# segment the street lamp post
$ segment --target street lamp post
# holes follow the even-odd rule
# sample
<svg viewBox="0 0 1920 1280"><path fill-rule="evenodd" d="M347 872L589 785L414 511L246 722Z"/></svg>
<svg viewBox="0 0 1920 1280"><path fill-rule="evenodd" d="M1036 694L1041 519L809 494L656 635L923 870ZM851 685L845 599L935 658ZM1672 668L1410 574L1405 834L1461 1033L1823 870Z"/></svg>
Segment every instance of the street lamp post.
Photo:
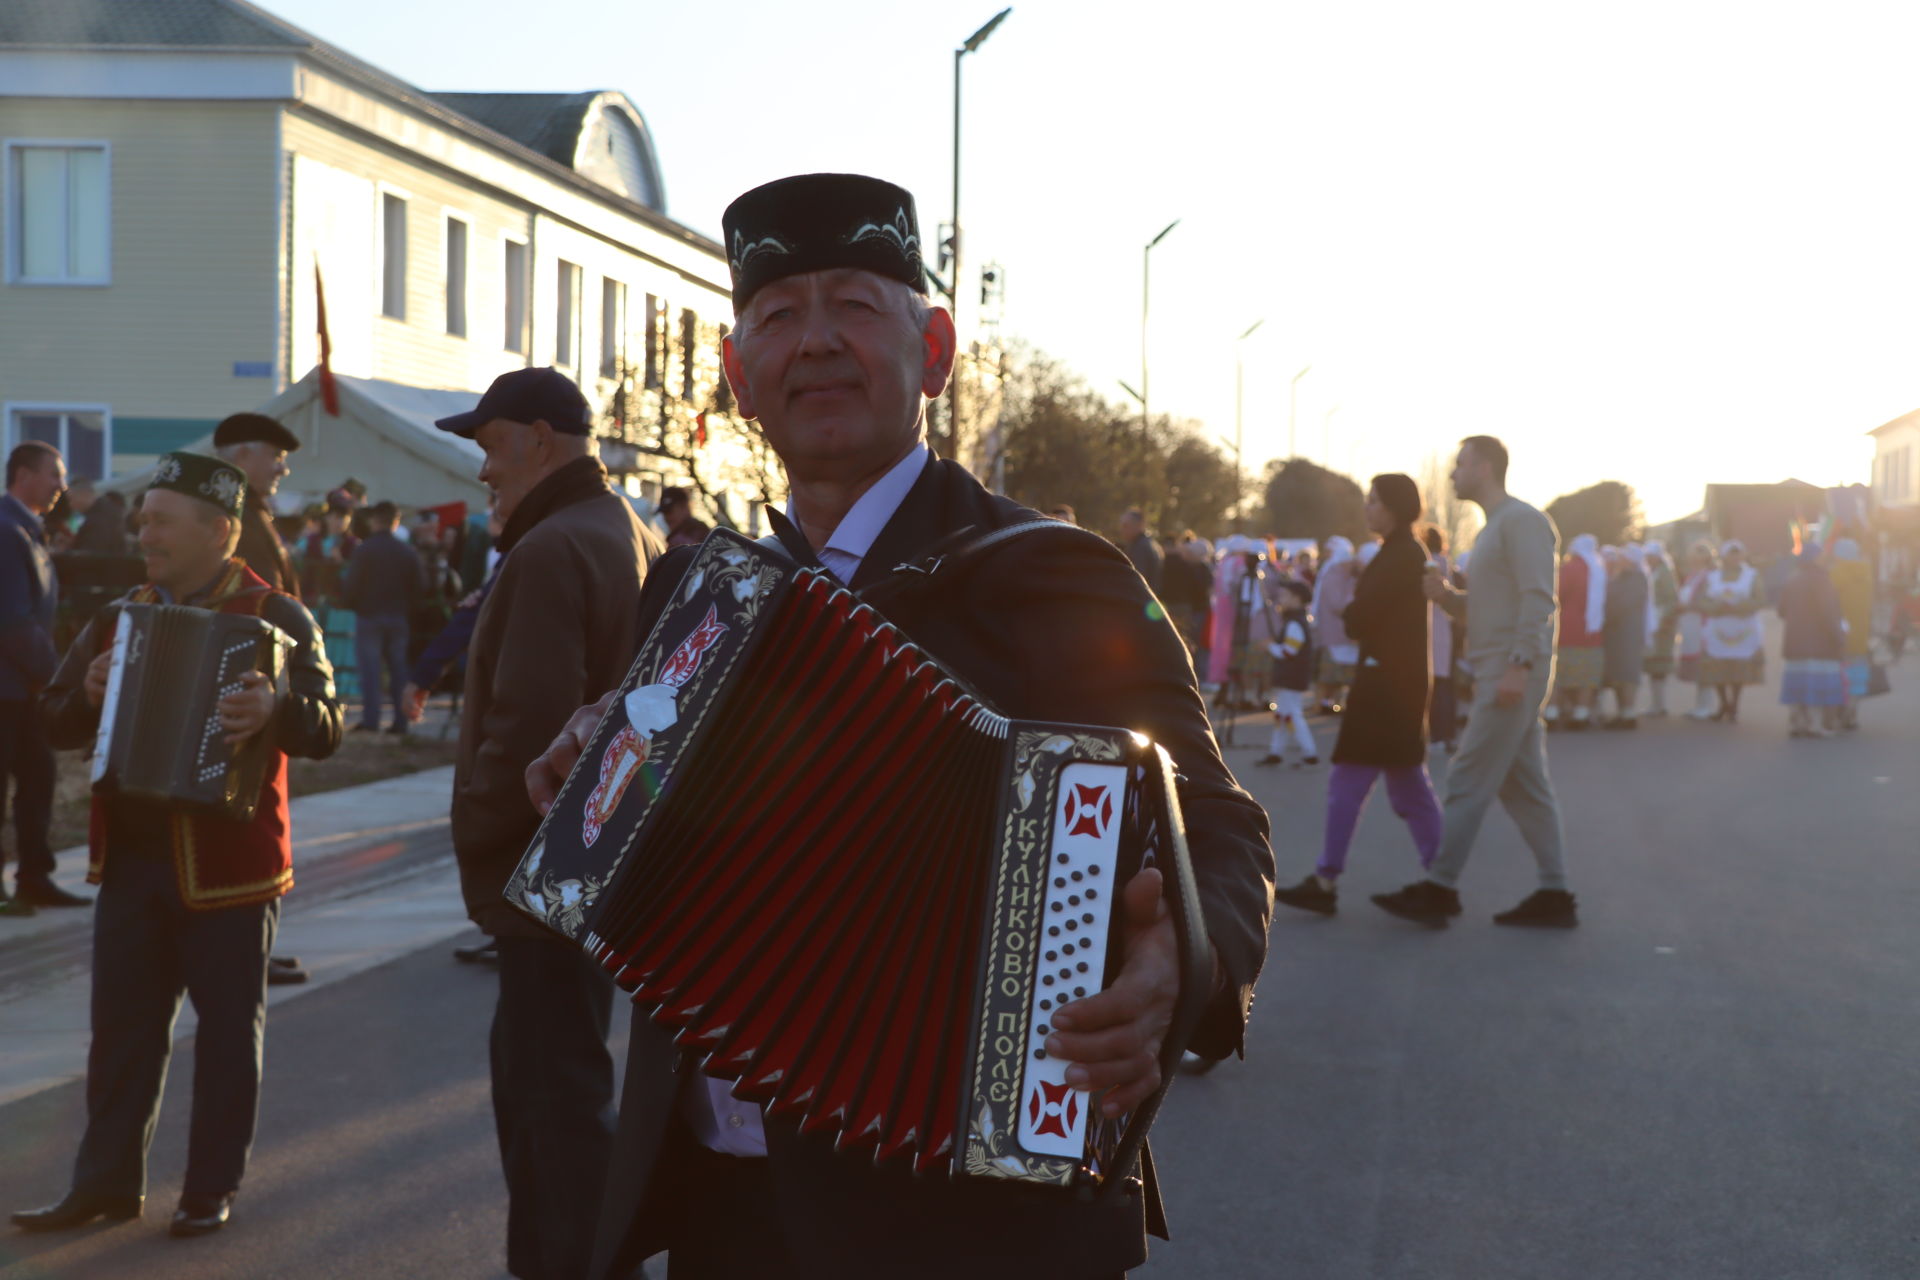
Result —
<svg viewBox="0 0 1920 1280"><path fill-rule="evenodd" d="M1144 247L1143 256L1142 331L1141 337L1142 363L1140 398L1142 403L1143 425L1143 435L1150 431L1150 414L1148 370L1148 328L1150 285L1150 252L1179 224L1179 218L1169 224Z"/></svg>
<svg viewBox="0 0 1920 1280"><path fill-rule="evenodd" d="M960 317L962 236L960 221L961 176L961 69L964 56L977 50L1012 11L1009 7L1002 10L969 37L954 53L954 79L951 236L946 289L957 337ZM948 448L951 454L957 455L959 448L960 416L962 389L962 365L957 352L949 390Z"/></svg>
<svg viewBox="0 0 1920 1280"><path fill-rule="evenodd" d="M1298 456L1297 445L1297 384L1312 370L1309 364L1300 369L1291 379L1289 394L1290 399L1289 410L1289 443L1288 456L1290 461Z"/></svg>
<svg viewBox="0 0 1920 1280"><path fill-rule="evenodd" d="M1245 340L1264 324L1264 317L1250 325L1235 341L1235 430L1233 443L1236 490L1234 509L1234 532L1243 533L1244 475L1242 463L1243 421L1243 348Z"/></svg>

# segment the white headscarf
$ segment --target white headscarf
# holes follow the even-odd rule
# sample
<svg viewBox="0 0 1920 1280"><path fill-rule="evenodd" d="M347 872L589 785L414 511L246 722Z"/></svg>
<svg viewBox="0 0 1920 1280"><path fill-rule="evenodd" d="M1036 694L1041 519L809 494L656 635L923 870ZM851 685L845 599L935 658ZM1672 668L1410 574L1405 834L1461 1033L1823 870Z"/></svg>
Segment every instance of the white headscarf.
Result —
<svg viewBox="0 0 1920 1280"><path fill-rule="evenodd" d="M1584 612L1585 631L1596 632L1603 630L1605 611L1606 570L1596 538L1590 534L1581 534L1574 538L1568 548L1569 553L1583 560L1588 569L1587 590Z"/></svg>
<svg viewBox="0 0 1920 1280"><path fill-rule="evenodd" d="M1328 539L1326 546L1326 558L1320 565L1315 584L1312 606L1315 619L1322 617L1322 602L1326 588L1339 566L1354 560L1353 544L1343 536L1336 535Z"/></svg>
<svg viewBox="0 0 1920 1280"><path fill-rule="evenodd" d="M1380 543L1372 540L1362 545L1357 552L1357 560L1363 569L1371 564L1379 552Z"/></svg>

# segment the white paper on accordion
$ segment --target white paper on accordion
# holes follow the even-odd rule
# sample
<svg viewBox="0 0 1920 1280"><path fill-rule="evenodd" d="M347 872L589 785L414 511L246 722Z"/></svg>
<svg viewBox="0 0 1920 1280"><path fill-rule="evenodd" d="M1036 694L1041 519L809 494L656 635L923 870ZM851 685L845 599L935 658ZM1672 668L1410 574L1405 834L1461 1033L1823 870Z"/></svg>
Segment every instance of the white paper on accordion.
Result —
<svg viewBox="0 0 1920 1280"><path fill-rule="evenodd" d="M99 784L108 769L109 753L125 669L130 662L137 662L140 655L136 650L130 655L130 640L134 633L132 617L122 609L116 616L116 627L107 686L104 697L93 752L90 783Z"/></svg>
<svg viewBox="0 0 1920 1280"><path fill-rule="evenodd" d="M1069 1062L1044 1050L1053 1009L1102 990L1110 920L1115 892L1122 805L1126 794L1127 771L1124 766L1081 762L1065 766L1060 775L1043 917L1046 923L1038 953L1038 980L1033 989L1018 1135L1019 1145L1031 1152L1080 1160L1086 1156L1091 1095L1065 1084Z"/></svg>

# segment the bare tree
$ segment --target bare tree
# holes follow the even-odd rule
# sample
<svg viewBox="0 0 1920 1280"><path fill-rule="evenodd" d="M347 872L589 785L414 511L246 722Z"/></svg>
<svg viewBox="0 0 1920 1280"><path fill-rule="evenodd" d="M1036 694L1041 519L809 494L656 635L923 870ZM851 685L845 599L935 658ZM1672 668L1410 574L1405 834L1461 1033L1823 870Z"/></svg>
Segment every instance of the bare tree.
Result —
<svg viewBox="0 0 1920 1280"><path fill-rule="evenodd" d="M1445 535L1449 549L1456 554L1468 549L1484 522L1479 507L1456 496L1450 479L1451 461L1445 456L1431 453L1424 462L1420 481L1427 508L1425 518Z"/></svg>

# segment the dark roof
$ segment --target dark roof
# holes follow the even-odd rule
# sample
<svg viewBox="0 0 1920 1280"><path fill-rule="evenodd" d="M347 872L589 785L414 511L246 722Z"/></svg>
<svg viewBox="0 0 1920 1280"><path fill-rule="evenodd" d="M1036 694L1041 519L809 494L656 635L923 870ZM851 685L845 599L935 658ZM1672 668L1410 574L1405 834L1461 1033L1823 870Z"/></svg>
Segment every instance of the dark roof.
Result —
<svg viewBox="0 0 1920 1280"><path fill-rule="evenodd" d="M590 91L578 93L490 93L434 92L429 95L441 103L555 161L571 167L585 112L598 93Z"/></svg>
<svg viewBox="0 0 1920 1280"><path fill-rule="evenodd" d="M711 238L673 221L656 209L573 170L574 153L587 108L600 93L544 94L428 94L243 0L0 0L0 47L261 50L302 53L322 65L378 89L429 114L510 150L523 150L562 168L576 183L619 202L659 228L717 254L721 251Z"/></svg>
<svg viewBox="0 0 1920 1280"><path fill-rule="evenodd" d="M257 10L212 0L7 0L0 8L0 44L51 47L110 45L139 47L246 48L279 48L309 46L314 42L293 28Z"/></svg>

